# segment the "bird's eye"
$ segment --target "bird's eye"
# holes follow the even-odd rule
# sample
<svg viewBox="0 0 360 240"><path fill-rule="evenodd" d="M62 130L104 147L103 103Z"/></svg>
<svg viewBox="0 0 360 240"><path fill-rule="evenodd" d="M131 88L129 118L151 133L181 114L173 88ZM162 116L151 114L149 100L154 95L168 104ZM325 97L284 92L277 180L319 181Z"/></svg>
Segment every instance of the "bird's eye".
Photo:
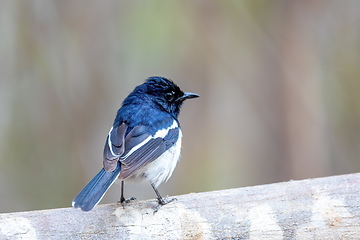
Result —
<svg viewBox="0 0 360 240"><path fill-rule="evenodd" d="M174 99L175 93L176 92L172 91L165 94L165 99L168 101L172 101Z"/></svg>

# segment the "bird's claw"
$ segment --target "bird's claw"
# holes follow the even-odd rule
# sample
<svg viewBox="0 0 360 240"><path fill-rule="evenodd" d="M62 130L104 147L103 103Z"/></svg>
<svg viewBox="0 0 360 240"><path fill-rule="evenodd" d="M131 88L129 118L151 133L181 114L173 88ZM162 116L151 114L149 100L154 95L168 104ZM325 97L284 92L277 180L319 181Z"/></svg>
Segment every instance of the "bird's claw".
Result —
<svg viewBox="0 0 360 240"><path fill-rule="evenodd" d="M168 196L164 197L166 198L158 198L158 203L159 203L155 210L154 210L153 214L155 214L160 208L160 207L169 203L177 200L178 199L174 198L168 200Z"/></svg>
<svg viewBox="0 0 360 240"><path fill-rule="evenodd" d="M126 198L128 199L123 198L119 201L123 207L124 208L125 208L125 204L129 203L129 202L137 199L134 197L130 197L132 198Z"/></svg>

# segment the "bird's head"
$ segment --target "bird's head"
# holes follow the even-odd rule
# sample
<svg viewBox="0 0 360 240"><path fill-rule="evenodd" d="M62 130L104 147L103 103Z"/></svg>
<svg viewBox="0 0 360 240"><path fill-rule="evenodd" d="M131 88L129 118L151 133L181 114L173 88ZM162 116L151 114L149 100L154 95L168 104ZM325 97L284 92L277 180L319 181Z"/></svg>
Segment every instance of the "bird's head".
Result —
<svg viewBox="0 0 360 240"><path fill-rule="evenodd" d="M176 118L179 113L182 103L187 99L196 98L200 96L197 94L188 92L184 92L172 81L163 77L158 77L157 76L148 78L143 85L146 85L146 92L151 98L154 102L160 106L166 111L170 113L175 115Z"/></svg>

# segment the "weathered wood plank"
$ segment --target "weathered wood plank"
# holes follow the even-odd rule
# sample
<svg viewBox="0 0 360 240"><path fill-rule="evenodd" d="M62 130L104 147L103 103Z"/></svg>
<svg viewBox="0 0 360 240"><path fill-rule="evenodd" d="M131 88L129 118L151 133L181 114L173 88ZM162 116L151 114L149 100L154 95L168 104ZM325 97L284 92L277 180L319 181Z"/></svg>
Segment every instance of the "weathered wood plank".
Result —
<svg viewBox="0 0 360 240"><path fill-rule="evenodd" d="M154 215L153 211L157 204L155 200L139 201L134 201L128 204L124 209L118 204L99 205L89 212L83 212L78 209L69 208L0 214L0 239L132 239L360 239L360 174L353 174L306 180L285 182L273 184L201 193L193 193L175 197L179 200L164 206Z"/></svg>

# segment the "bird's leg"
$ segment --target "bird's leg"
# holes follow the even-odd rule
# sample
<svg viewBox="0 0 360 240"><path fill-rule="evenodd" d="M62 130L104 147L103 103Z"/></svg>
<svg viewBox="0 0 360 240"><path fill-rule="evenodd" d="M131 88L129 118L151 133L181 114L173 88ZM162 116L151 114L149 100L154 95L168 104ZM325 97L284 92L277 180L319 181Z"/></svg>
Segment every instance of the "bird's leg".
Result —
<svg viewBox="0 0 360 240"><path fill-rule="evenodd" d="M160 207L164 205L173 201L178 200L175 198L173 198L169 200L167 198L169 197L167 196L164 198L163 199L157 189L153 183L151 183L151 187L152 186L154 190L157 195L158 203L159 203L157 207L154 211L154 215L160 208Z"/></svg>
<svg viewBox="0 0 360 240"><path fill-rule="evenodd" d="M121 181L121 193L120 202L122 205L124 209L125 204L133 200L137 200L135 199L137 198L133 197L126 199L124 197L124 181Z"/></svg>

